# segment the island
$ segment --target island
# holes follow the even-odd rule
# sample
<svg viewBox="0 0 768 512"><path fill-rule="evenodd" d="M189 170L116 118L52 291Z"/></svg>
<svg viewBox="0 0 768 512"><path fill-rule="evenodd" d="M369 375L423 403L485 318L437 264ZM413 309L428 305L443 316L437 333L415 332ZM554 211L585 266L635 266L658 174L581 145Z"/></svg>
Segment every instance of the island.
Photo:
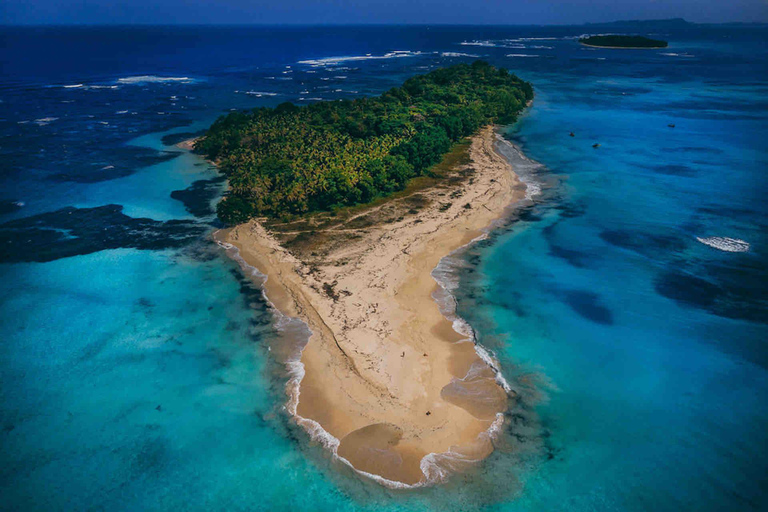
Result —
<svg viewBox="0 0 768 512"><path fill-rule="evenodd" d="M512 123L534 97L531 85L504 70L480 61L437 70L410 79L377 97L297 106L290 104L229 114L217 120L195 147L219 166L229 179L229 191L217 207L220 219L230 227L218 231L214 238L247 268L257 269L266 296L281 319L282 339L270 351L289 371L287 410L308 433L331 452L338 464L394 488L430 484L473 465L491 453L514 395L501 374L497 362L477 343L471 330L453 314L451 297L432 274L445 256L477 239L517 202L525 200L526 188L496 149L495 123ZM299 328L290 319L300 319L310 330Z"/></svg>
<svg viewBox="0 0 768 512"><path fill-rule="evenodd" d="M631 49L652 49L665 48L668 46L668 42L660 40L656 40L641 36L633 35L597 35L580 38L578 42L586 46L602 48Z"/></svg>

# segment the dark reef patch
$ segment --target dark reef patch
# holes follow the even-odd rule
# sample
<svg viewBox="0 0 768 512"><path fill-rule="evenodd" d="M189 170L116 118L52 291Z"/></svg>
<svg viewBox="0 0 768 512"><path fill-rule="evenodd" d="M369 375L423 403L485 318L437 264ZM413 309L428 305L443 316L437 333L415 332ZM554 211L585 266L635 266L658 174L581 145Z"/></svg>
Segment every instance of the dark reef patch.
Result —
<svg viewBox="0 0 768 512"><path fill-rule="evenodd" d="M134 174L139 169L167 161L178 157L182 152L158 151L148 148L132 146L123 146L112 151L107 158L102 159L85 164L80 161L63 161L58 165L65 170L47 176L49 180L59 182L96 183L124 177Z"/></svg>
<svg viewBox="0 0 768 512"><path fill-rule="evenodd" d="M212 215L216 212L212 205L213 200L221 194L222 184L226 179L223 175L207 180L198 180L193 182L191 186L183 190L178 190L171 192L171 197L182 202L188 212L197 217L203 217Z"/></svg>
<svg viewBox="0 0 768 512"><path fill-rule="evenodd" d="M195 132L186 132L176 133L170 134L163 136L161 140L163 145L168 146L173 146L184 141L199 137L205 134L207 130L200 130Z"/></svg>
<svg viewBox="0 0 768 512"><path fill-rule="evenodd" d="M195 222L179 220L159 221L146 218L132 218L122 213L123 206L113 204L92 208L82 208L69 207L53 212L45 213L0 224L0 262L6 263L25 262L44 262L77 255L88 254L106 249L129 248L148 250L157 250L181 247L199 239L206 231L206 226Z"/></svg>
<svg viewBox="0 0 768 512"><path fill-rule="evenodd" d="M696 152L714 154L720 154L724 151L718 148L708 147L684 146L682 147L672 147L662 148L662 151L669 152Z"/></svg>
<svg viewBox="0 0 768 512"><path fill-rule="evenodd" d="M549 254L555 257L563 259L573 266L579 268L583 268L587 266L591 256L581 251L570 249L550 242L550 250Z"/></svg>
<svg viewBox="0 0 768 512"><path fill-rule="evenodd" d="M684 250L689 241L676 236L662 235L626 230L604 230L599 235L601 239L607 243L624 249L628 249L649 257L658 255L660 250L666 253L675 253Z"/></svg>
<svg viewBox="0 0 768 512"><path fill-rule="evenodd" d="M655 288L658 293L663 296L684 304L700 307L708 308L714 305L715 301L723 295L724 291L718 286L703 279L683 273L675 272L667 272L659 276L655 284Z"/></svg>
<svg viewBox="0 0 768 512"><path fill-rule="evenodd" d="M611 310L600 304L599 296L592 292L575 290L564 292L564 301L579 315L595 323L606 325L613 325L613 315Z"/></svg>
<svg viewBox="0 0 768 512"><path fill-rule="evenodd" d="M561 218L576 218L584 215L586 211L587 206L582 202L576 203L570 202L566 202L552 207L552 209L558 211Z"/></svg>
<svg viewBox="0 0 768 512"><path fill-rule="evenodd" d="M655 288L658 293L683 305L702 309L716 315L728 318L768 324L768 291L765 286L768 278L766 269L731 266L707 265L701 269L701 277L692 275L683 271L668 271L659 275L655 282Z"/></svg>
<svg viewBox="0 0 768 512"><path fill-rule="evenodd" d="M677 164L668 164L666 165L662 165L651 167L651 170L658 174L668 175L672 176L689 177L693 177L697 175L697 171L689 166Z"/></svg>
<svg viewBox="0 0 768 512"><path fill-rule="evenodd" d="M0 201L0 215L14 213L22 208L22 204L17 201L7 201L3 200L5 201Z"/></svg>

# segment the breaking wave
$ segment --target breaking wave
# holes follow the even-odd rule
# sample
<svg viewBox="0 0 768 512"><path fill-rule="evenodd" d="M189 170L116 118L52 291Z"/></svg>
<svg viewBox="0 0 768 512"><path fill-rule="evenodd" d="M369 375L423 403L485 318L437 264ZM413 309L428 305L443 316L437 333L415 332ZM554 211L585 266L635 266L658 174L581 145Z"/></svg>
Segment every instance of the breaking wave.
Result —
<svg viewBox="0 0 768 512"><path fill-rule="evenodd" d="M507 160L512 166L517 176L526 186L526 199L532 200L542 192L541 184L537 176L544 167L542 164L530 159L514 144L503 137L499 133L495 136L497 141L496 145L497 149Z"/></svg>
<svg viewBox="0 0 768 512"><path fill-rule="evenodd" d="M239 93L257 97L272 97L277 96L280 94L278 93L273 92L255 91L251 90L247 91L244 91L236 90L235 93Z"/></svg>
<svg viewBox="0 0 768 512"><path fill-rule="evenodd" d="M179 82L190 82L193 80L188 77L164 77L152 75L142 75L138 76L135 76L120 78L116 81L121 84L131 84L154 83Z"/></svg>
<svg viewBox="0 0 768 512"><path fill-rule="evenodd" d="M443 57L460 57L477 58L480 56L479 55L457 52L442 52L441 55Z"/></svg>
<svg viewBox="0 0 768 512"><path fill-rule="evenodd" d="M423 55L423 53L418 51L414 52L410 51L393 51L382 55L376 55L368 54L361 56L343 56L329 57L318 59L313 59L298 61L299 64L308 65L314 67L320 67L355 61L376 60L412 57Z"/></svg>

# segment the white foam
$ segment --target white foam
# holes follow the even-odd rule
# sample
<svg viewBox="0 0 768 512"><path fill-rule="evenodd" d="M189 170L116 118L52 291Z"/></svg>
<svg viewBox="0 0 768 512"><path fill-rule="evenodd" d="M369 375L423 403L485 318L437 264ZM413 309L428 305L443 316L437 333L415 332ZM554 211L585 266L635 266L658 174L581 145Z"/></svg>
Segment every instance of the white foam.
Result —
<svg viewBox="0 0 768 512"><path fill-rule="evenodd" d="M341 56L329 57L318 59L311 59L299 61L299 64L309 65L313 67L319 67L333 65L346 62L355 61L377 60L386 59L412 57L422 55L422 52L400 51L394 51L381 55L376 55L368 54L361 56Z"/></svg>
<svg viewBox="0 0 768 512"><path fill-rule="evenodd" d="M539 55L525 54L507 54L506 57L517 58L535 57L539 57Z"/></svg>
<svg viewBox="0 0 768 512"><path fill-rule="evenodd" d="M70 85L64 85L63 88L67 89L71 89L80 88L84 87L84 84L74 84Z"/></svg>
<svg viewBox="0 0 768 512"><path fill-rule="evenodd" d="M443 57L460 57L477 58L480 56L479 55L457 52L442 52L441 55Z"/></svg>
<svg viewBox="0 0 768 512"><path fill-rule="evenodd" d="M526 186L526 199L532 200L537 196L541 194L541 184L537 177L538 172L543 169L543 165L530 159L522 153L519 148L500 135L496 133L497 148L502 155L509 161L518 177Z"/></svg>
<svg viewBox="0 0 768 512"><path fill-rule="evenodd" d="M507 42L510 40L476 40L472 41L465 41L458 44L465 46L489 47L496 48L519 49L523 49L527 47L524 44L514 43Z"/></svg>
<svg viewBox="0 0 768 512"><path fill-rule="evenodd" d="M682 57L687 58L694 57L694 55L689 54L685 53L665 52L663 52L659 54L661 55L675 57Z"/></svg>
<svg viewBox="0 0 768 512"><path fill-rule="evenodd" d="M255 91L254 90L244 91L236 90L235 93L240 93L252 96L259 97L265 97L263 96L272 97L277 96L280 94L275 92Z"/></svg>
<svg viewBox="0 0 768 512"><path fill-rule="evenodd" d="M172 82L190 82L192 79L188 77L165 77L153 75L141 75L139 76L135 76L120 78L117 81L118 83L125 84L159 83Z"/></svg>
<svg viewBox="0 0 768 512"><path fill-rule="evenodd" d="M695 237L701 243L719 250L727 252L748 252L750 249L750 244L744 240L725 237L714 237L706 237L708 238Z"/></svg>
<svg viewBox="0 0 768 512"><path fill-rule="evenodd" d="M508 41L545 41L558 40L562 38L557 37L520 37L522 38L518 38L508 39Z"/></svg>
<svg viewBox="0 0 768 512"><path fill-rule="evenodd" d="M42 118L34 120L35 121L33 122L39 126L44 126L50 124L50 123L59 119L58 117L44 117L46 118Z"/></svg>

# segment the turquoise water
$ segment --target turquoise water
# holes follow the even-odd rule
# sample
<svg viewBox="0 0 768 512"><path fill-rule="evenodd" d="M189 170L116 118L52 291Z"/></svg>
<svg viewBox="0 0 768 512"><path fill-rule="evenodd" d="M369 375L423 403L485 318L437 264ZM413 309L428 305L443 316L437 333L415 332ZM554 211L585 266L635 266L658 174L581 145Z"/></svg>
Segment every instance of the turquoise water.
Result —
<svg viewBox="0 0 768 512"><path fill-rule="evenodd" d="M768 317L767 240L768 34L765 29L695 28L657 34L672 41L668 51L619 52L584 49L574 42L580 27L153 28L0 28L0 330L0 509L9 510L762 510L768 505L768 438ZM223 189L213 168L173 146L172 134L195 133L228 109L380 93L410 75L477 56L507 67L536 85L535 105L506 136L539 164L527 178L543 189L534 205L517 212L517 220L465 253L457 271L458 312L472 324L481 343L493 351L518 395L497 451L474 472L430 489L396 492L361 479L333 460L289 420L283 409L286 374L275 356L284 342L259 291L208 237L217 226L209 208ZM724 252L696 240L716 236L748 241L749 252ZM409 51L404 57L322 60L329 57L383 57L394 50Z"/></svg>

